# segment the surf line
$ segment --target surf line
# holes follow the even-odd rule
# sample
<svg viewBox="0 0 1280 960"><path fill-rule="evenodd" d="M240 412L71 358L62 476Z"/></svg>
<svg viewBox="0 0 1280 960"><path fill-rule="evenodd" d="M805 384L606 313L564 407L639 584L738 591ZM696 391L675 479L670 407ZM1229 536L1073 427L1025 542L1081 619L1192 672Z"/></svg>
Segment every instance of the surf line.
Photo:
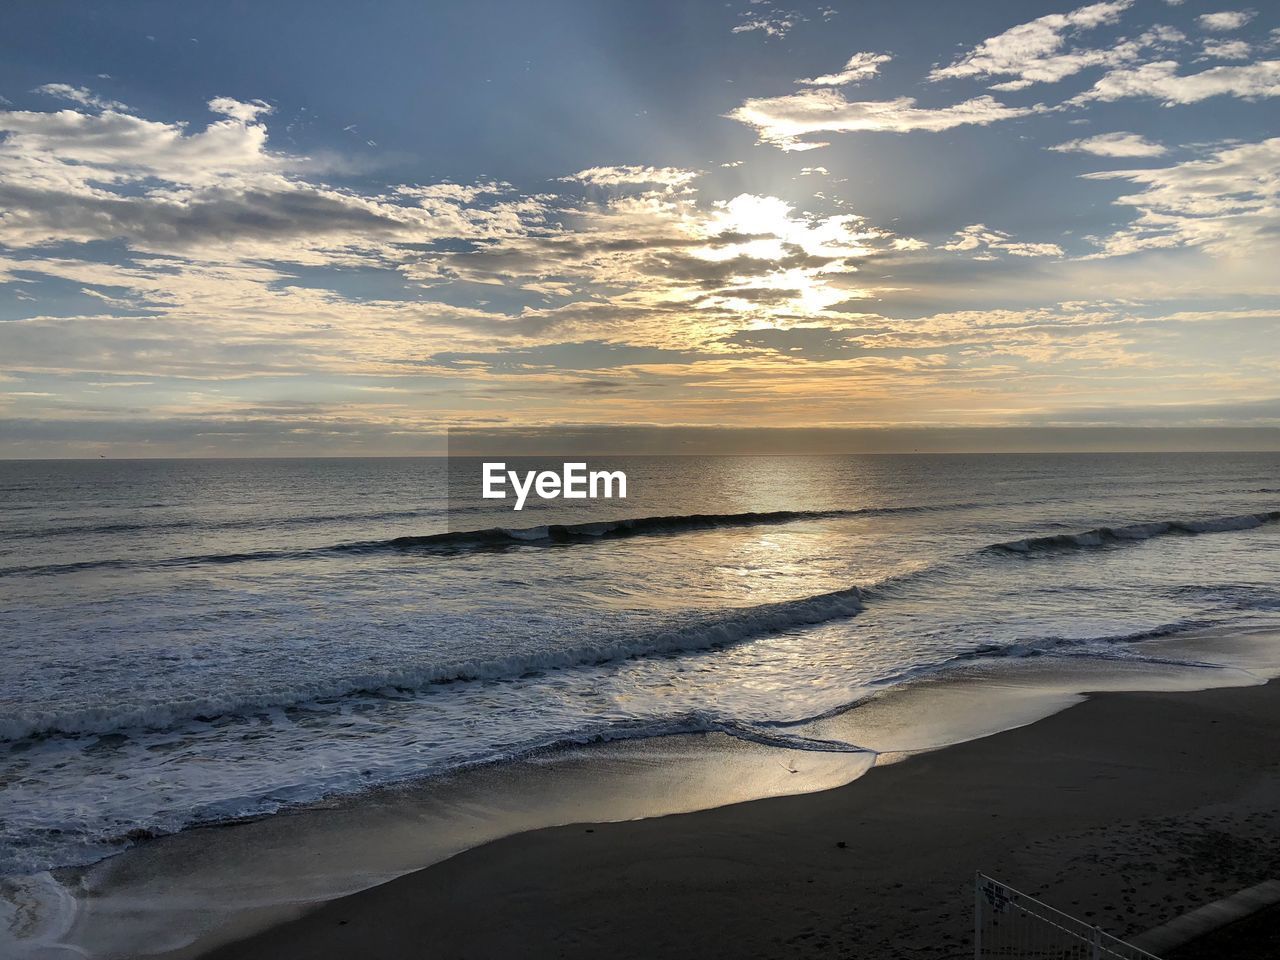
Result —
<svg viewBox="0 0 1280 960"><path fill-rule="evenodd" d="M521 511L532 491L541 499L627 499L627 478L624 471L589 471L586 462L566 462L559 473L553 470L527 471L522 475L517 471L506 469L506 462L484 462L483 467L482 495L484 499L508 499L507 482L516 496L512 510Z"/></svg>

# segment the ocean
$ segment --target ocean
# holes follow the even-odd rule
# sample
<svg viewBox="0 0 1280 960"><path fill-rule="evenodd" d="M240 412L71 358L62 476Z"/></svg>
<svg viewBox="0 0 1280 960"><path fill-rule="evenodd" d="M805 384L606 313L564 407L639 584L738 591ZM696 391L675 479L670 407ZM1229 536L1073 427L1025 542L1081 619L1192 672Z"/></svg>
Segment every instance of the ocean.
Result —
<svg viewBox="0 0 1280 960"><path fill-rule="evenodd" d="M1249 665L1169 651L1157 641L1224 628L1250 630L1280 623L1280 454L644 457L609 459L629 475L627 500L532 503L517 513L507 503L451 497L442 459L0 461L0 876L92 863L148 838L193 826L261 815L586 743L705 731L794 750L859 751L864 745L811 735L813 721L844 714L886 690L910 686L977 662L1035 658L1048 669L1080 662L1217 671Z"/></svg>

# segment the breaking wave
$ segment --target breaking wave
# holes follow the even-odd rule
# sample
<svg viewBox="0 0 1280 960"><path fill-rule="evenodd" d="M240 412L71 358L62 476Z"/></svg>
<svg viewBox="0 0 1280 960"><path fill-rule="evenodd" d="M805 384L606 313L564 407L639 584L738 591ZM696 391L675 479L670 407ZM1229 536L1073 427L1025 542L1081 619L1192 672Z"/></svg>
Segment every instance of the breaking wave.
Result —
<svg viewBox="0 0 1280 960"><path fill-rule="evenodd" d="M1098 547L1145 540L1168 535L1193 535L1251 529L1280 520L1280 510L1199 520L1179 520L1157 521L1114 527L1101 527L1078 533L1068 533L1021 539L993 544L989 549L1004 552L1025 554L1043 551Z"/></svg>
<svg viewBox="0 0 1280 960"><path fill-rule="evenodd" d="M413 519L442 514L440 509L423 508L410 510L393 510L362 513L354 512L275 517L269 520L257 519L206 520L190 519L122 521L117 522L80 524L73 523L54 525L7 534L14 539L43 539L52 537L89 536L129 533L190 530L200 532L244 529L305 527L335 523L372 522Z"/></svg>
<svg viewBox="0 0 1280 960"><path fill-rule="evenodd" d="M516 528L498 527L344 543L309 549L276 549L188 555L147 560L111 559L0 568L0 575L48 575L92 570L182 566L322 558L327 556L392 552L446 554L507 550L512 548L566 545L649 535L671 535L715 529L778 525L807 521L947 510L967 506L953 504L937 506L907 506L815 511L785 511L655 516L570 524L555 524Z"/></svg>
<svg viewBox="0 0 1280 960"><path fill-rule="evenodd" d="M245 716L312 702L391 690L412 692L434 684L463 681L513 679L544 671L724 647L787 629L856 616L863 608L861 590L852 587L827 593L703 615L681 625L619 635L561 650L548 650L528 655L440 664L418 664L378 674L324 679L288 685L251 697L209 696L58 712L31 710L0 718L0 740L16 740L39 735L102 734L131 728L166 729L191 721L204 721L231 715Z"/></svg>
<svg viewBox="0 0 1280 960"><path fill-rule="evenodd" d="M653 534L674 534L712 529L776 525L806 521L925 511L936 508L917 506L811 511L746 512L733 514L699 514L645 517L559 525L555 524L520 528L493 528L397 538L391 540L343 545L335 549L347 551L394 549L470 548L499 547L526 544L556 544L586 542Z"/></svg>
<svg viewBox="0 0 1280 960"><path fill-rule="evenodd" d="M693 615L681 623L602 636L596 640L525 655L434 663L408 663L396 669L360 675L319 677L240 694L213 690L202 696L65 710L28 709L0 718L0 740L19 740L35 736L99 734L129 729L167 729L191 722L229 716L251 716L265 711L354 696L416 691L441 683L512 679L547 671L725 647L789 629L852 617L863 611L865 599L889 599L882 584L847 588L796 599ZM395 551L481 549L496 544L543 545L727 527L785 523L893 512L921 512L927 506L850 510L663 516L590 523L509 529L497 528L340 545L319 552ZM1172 534L1189 535L1251 529L1280 520L1280 511L1186 521L1159 521L995 543L979 551L1021 554L1134 542ZM981 646L952 658L1038 656L1063 648L1103 642L1098 638L1044 638L1023 644ZM265 553L174 559L157 563L229 562L273 556L299 556L303 553ZM1105 639L1114 642L1133 642L1189 627L1180 624L1159 630ZM904 574L895 580L913 581L938 575L937 567ZM81 567L110 565L109 561L74 565Z"/></svg>

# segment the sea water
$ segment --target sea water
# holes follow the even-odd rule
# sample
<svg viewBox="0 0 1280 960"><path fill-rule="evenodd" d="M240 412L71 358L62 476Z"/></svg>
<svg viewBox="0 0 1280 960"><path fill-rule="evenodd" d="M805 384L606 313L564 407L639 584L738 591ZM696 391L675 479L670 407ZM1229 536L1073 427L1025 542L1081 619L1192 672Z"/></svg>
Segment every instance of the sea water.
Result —
<svg viewBox="0 0 1280 960"><path fill-rule="evenodd" d="M0 876L93 862L154 835L308 804L484 764L503 764L574 744L704 731L795 750L859 751L867 745L812 735L814 719L841 715L875 694L987 662L1036 657L1045 670L1084 662L1153 670L1170 665L1168 639L1222 627L1248 629L1280 623L1280 454L611 458L629 477L626 500L529 502L518 515L505 505L449 497L443 460L405 459L0 462ZM1225 668L1188 650L1172 661L1206 672Z"/></svg>

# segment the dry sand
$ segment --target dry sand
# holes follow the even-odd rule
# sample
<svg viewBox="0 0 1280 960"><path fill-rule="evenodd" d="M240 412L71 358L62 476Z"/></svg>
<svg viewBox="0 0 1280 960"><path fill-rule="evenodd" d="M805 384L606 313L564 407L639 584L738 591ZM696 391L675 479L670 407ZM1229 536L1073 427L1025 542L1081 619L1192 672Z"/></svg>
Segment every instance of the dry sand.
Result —
<svg viewBox="0 0 1280 960"><path fill-rule="evenodd" d="M877 768L851 785L821 793L762 800L690 814L621 823L553 828L502 839L370 890L324 904L304 917L207 955L220 960L479 958L957 957L971 957L972 875L977 868L1124 937L1280 872L1280 682L1264 686L1189 693L1104 694L1026 727Z"/></svg>

